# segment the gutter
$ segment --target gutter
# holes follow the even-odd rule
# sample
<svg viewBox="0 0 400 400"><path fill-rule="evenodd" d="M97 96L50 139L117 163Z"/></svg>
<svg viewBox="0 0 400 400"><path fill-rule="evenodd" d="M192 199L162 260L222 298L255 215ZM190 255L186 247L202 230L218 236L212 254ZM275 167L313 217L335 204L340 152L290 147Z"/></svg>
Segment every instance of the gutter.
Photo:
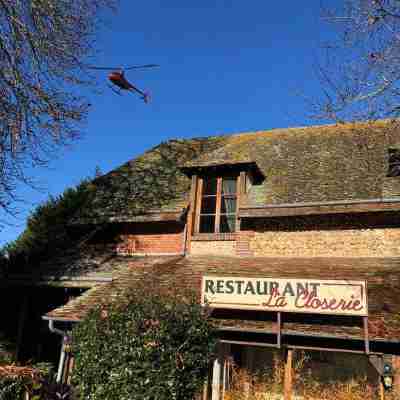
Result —
<svg viewBox="0 0 400 400"><path fill-rule="evenodd" d="M56 381L57 383L61 383L62 375L64 371L64 365L66 356L65 345L66 339L68 336L66 331L61 330L54 327L54 320L50 320L47 322L49 322L48 326L50 331L62 337L61 346L60 356L57 374Z"/></svg>

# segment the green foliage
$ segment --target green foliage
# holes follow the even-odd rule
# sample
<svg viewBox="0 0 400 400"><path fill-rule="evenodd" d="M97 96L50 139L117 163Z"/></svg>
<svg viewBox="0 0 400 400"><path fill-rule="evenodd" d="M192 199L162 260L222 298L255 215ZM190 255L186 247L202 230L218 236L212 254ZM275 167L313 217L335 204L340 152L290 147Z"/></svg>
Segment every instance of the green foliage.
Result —
<svg viewBox="0 0 400 400"><path fill-rule="evenodd" d="M0 378L0 400L16 400L23 399L23 395L25 391L26 386L26 382L24 378L18 378L18 379L6 377L4 378Z"/></svg>
<svg viewBox="0 0 400 400"><path fill-rule="evenodd" d="M30 399L35 400L50 400L50 396L46 396L48 392L47 388L52 386L51 381L52 365L47 363L41 363L33 366L35 374L31 376L30 375L12 376L0 376L0 400L21 400L25 399L25 394L27 391L31 395Z"/></svg>
<svg viewBox="0 0 400 400"><path fill-rule="evenodd" d="M4 333L5 332L0 332L0 366L3 365L7 365L11 364L16 361L15 360L15 343L10 340Z"/></svg>
<svg viewBox="0 0 400 400"><path fill-rule="evenodd" d="M88 199L92 192L91 185L88 181L84 181L75 188L70 188L66 190L58 197L51 197L45 202L37 207L31 214L28 219L26 229L15 241L8 244L2 249L2 253L8 255L8 260L3 256L3 263L14 272L16 268L22 269L30 267L34 264L47 259L51 256L71 247L72 244L77 241L84 232L80 231L73 232L68 226L69 222L79 209Z"/></svg>
<svg viewBox="0 0 400 400"><path fill-rule="evenodd" d="M192 295L181 297L171 294L162 294L153 287L142 285L140 289L136 287L134 293L124 293L124 304L100 307L92 312L73 332L73 349L75 356L75 363L73 379L83 399L100 400L130 400L143 399L172 400L191 399L201 388L215 343L210 325L204 311Z"/></svg>

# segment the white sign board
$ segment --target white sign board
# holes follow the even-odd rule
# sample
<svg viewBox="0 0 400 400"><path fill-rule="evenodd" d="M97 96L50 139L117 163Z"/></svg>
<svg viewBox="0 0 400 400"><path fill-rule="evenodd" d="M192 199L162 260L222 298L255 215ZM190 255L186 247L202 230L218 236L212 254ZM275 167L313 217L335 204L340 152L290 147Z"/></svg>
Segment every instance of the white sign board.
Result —
<svg viewBox="0 0 400 400"><path fill-rule="evenodd" d="M202 305L206 304L212 308L223 308L283 312L364 316L368 316L367 287L365 281L341 280L297 279L289 279L234 277L203 276L202 283Z"/></svg>

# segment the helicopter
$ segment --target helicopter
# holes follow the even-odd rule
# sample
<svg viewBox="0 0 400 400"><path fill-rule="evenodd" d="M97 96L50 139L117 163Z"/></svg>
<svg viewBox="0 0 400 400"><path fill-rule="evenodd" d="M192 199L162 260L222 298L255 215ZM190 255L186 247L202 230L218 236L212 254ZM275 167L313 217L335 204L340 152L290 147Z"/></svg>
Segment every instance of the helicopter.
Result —
<svg viewBox="0 0 400 400"><path fill-rule="evenodd" d="M136 69L140 69L153 68L160 67L156 64L146 64L144 65L137 65L125 68L117 67L105 67L89 66L88 69L99 70L106 70L111 71L108 76L108 80L118 89L114 89L110 84L111 89L116 93L120 95L122 90L134 92L140 95L142 100L146 103L150 102L149 101L149 95L147 92L143 91L135 86L126 79L125 75L125 71Z"/></svg>

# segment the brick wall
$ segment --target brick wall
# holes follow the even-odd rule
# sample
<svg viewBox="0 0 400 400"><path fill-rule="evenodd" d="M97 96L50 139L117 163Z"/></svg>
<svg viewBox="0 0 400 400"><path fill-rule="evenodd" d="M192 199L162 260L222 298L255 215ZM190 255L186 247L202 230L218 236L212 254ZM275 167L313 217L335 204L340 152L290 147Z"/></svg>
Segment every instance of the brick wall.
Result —
<svg viewBox="0 0 400 400"><path fill-rule="evenodd" d="M324 216L279 218L253 222L247 226L248 232L254 236L247 234L248 248L247 255L273 257L324 257L328 256L337 257L395 257L400 255L400 218L393 213L378 213L376 214L364 214Z"/></svg>
<svg viewBox="0 0 400 400"><path fill-rule="evenodd" d="M118 236L117 248L117 252L124 255L157 254L181 254L184 250L184 228L181 224L167 223L144 223L142 224L127 224L123 226Z"/></svg>

